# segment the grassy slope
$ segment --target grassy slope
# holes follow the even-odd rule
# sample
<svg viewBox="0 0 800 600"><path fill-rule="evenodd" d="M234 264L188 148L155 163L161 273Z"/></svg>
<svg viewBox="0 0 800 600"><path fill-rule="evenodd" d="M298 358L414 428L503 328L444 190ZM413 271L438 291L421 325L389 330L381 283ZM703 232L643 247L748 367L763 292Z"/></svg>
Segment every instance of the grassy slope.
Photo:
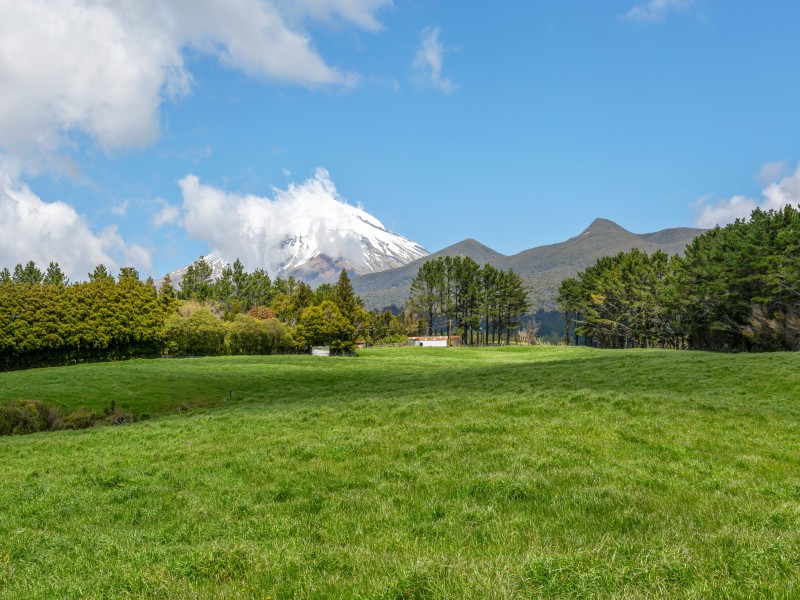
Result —
<svg viewBox="0 0 800 600"><path fill-rule="evenodd" d="M171 413L183 402L207 407L127 427L0 438L0 597L362 597L366 598L467 597L741 597L800 595L800 354L724 355L654 351L601 352L578 348L451 350L401 348L366 351L359 359L313 359L309 357L224 358L175 361L136 361L0 374L0 401L27 397L102 408L112 398L138 412Z"/></svg>

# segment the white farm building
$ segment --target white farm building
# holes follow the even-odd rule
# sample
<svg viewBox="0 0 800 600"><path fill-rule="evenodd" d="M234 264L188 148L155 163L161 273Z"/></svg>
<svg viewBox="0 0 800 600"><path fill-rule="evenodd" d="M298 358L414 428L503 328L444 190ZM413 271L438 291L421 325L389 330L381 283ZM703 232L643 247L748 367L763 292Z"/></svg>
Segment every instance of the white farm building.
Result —
<svg viewBox="0 0 800 600"><path fill-rule="evenodd" d="M428 336L426 337L408 337L408 346L431 347L448 347L448 336Z"/></svg>

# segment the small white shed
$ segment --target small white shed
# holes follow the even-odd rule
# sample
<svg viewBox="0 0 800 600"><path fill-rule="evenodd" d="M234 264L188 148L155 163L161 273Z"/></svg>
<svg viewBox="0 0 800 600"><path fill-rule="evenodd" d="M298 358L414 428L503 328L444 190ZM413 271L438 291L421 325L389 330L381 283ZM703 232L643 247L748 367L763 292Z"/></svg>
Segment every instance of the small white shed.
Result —
<svg viewBox="0 0 800 600"><path fill-rule="evenodd" d="M448 347L448 336L428 336L426 337L408 337L408 346L431 347Z"/></svg>

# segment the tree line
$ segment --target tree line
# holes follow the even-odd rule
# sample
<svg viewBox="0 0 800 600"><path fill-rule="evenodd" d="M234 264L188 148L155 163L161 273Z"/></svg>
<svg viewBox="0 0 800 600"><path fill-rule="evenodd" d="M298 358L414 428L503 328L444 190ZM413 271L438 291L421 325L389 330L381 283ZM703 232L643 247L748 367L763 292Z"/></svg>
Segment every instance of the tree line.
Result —
<svg viewBox="0 0 800 600"><path fill-rule="evenodd" d="M272 281L262 269L248 274L238 260L215 281L204 258L197 259L188 269L180 290L176 290L167 276L158 288L150 277L143 282L134 268L123 267L115 279L104 265L97 266L85 282L69 282L56 262L42 272L33 261L0 270L0 370L89 361L167 355L264 354L305 351L315 345L328 345L336 352L350 352L359 339L371 344L404 341L419 325L408 312L395 314L366 311L361 300L355 296L348 275L343 270L336 284L324 284L315 289L291 277Z"/></svg>
<svg viewBox="0 0 800 600"><path fill-rule="evenodd" d="M47 277L61 270L52 262L46 273L40 272L32 261L24 267L16 270L13 277L5 277L7 269L2 270L3 277L0 283L0 367L8 369L83 361L158 355L161 348L161 331L166 314L173 309L172 299L158 296L153 285L140 281L135 269L122 269L117 281L101 265L91 274L89 281L69 284L64 277Z"/></svg>
<svg viewBox="0 0 800 600"><path fill-rule="evenodd" d="M463 344L509 343L511 335L520 327L520 319L529 309L528 292L521 277L512 270L502 271L488 264L481 266L470 257L446 256L424 262L411 284L410 295L406 305L419 319L420 334L459 335Z"/></svg>
<svg viewBox="0 0 800 600"><path fill-rule="evenodd" d="M697 237L687 247L682 257L656 252L651 255L635 249L612 257L601 258L595 264L560 284L558 301L565 318L565 341L577 343L581 337L587 345L612 348L631 347L662 347L733 351L800 349L800 211L790 205L781 210L755 210L748 219L740 219L729 225L712 229Z"/></svg>
<svg viewBox="0 0 800 600"><path fill-rule="evenodd" d="M233 321L240 313L253 314L253 310L268 311L270 317L286 326L298 348L304 350L314 345L329 345L333 350L350 351L358 340L371 344L404 342L409 332L417 331L418 325L408 310L396 315L389 311L367 311L361 298L355 295L347 272L343 269L336 284L323 283L314 290L306 283L293 277L271 279L262 268L248 273L238 259L231 265L225 268L217 279L213 278L212 269L202 257L188 267L176 296L183 301L192 301L215 307L224 319ZM162 287L172 283L166 279Z"/></svg>

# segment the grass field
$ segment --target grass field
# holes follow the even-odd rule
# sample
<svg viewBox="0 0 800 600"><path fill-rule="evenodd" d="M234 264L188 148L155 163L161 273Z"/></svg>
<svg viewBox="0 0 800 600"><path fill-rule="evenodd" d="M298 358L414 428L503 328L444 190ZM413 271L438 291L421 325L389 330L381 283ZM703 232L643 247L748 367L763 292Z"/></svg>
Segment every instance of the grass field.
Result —
<svg viewBox="0 0 800 600"><path fill-rule="evenodd" d="M670 351L598 351L582 348L537 347L492 349L390 349L362 351L360 358L258 357L138 361L0 373L0 400L37 399L70 407L102 408L111 402L153 419L131 425L0 438L0 598L154 597L159 598L705 598L800 597L800 354L729 355Z"/></svg>

